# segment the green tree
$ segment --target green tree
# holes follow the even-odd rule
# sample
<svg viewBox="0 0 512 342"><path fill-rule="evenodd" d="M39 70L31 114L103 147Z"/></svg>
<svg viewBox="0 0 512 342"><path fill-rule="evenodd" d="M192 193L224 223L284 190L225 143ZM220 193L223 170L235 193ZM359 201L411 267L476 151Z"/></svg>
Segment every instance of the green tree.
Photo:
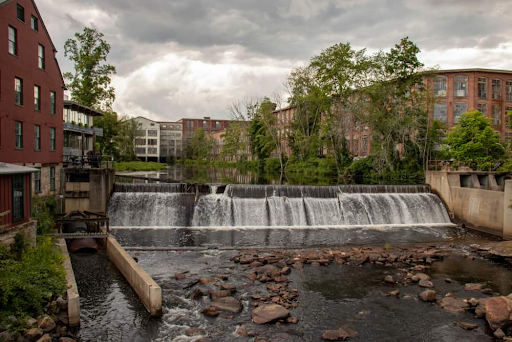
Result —
<svg viewBox="0 0 512 342"><path fill-rule="evenodd" d="M103 129L103 136L98 136L97 139L100 145L100 148L103 154L108 155L114 156L118 154L116 142L116 138L119 133L118 117L116 113L110 109L104 110L104 116L101 116L94 119L94 123L96 127Z"/></svg>
<svg viewBox="0 0 512 342"><path fill-rule="evenodd" d="M98 127L103 129L103 136L99 136L97 137L102 153L105 155L113 156L116 161L132 161L137 159L135 153L135 140L138 136L138 125L136 120L127 116L119 117L117 113L109 108L103 112L105 115L95 119L95 125Z"/></svg>
<svg viewBox="0 0 512 342"><path fill-rule="evenodd" d="M459 119L459 123L452 127L445 141L448 155L453 159L471 166L486 169L490 167L505 155L505 150L500 141L500 135L491 126L490 118L485 117L481 112L475 110L462 114Z"/></svg>
<svg viewBox="0 0 512 342"><path fill-rule="evenodd" d="M248 145L248 139L247 134L246 123L242 122L235 122L229 125L222 137L224 139L220 155L223 159L236 160L231 158L239 157L243 160L247 160L248 156L246 152Z"/></svg>
<svg viewBox="0 0 512 342"><path fill-rule="evenodd" d="M64 49L64 55L74 62L74 73L66 72L63 76L67 82L66 86L71 92L71 99L81 104L94 108L111 108L115 98L114 88L110 86L111 79L110 76L116 73L115 67L105 63L110 50L110 45L103 39L104 35L96 30L85 27L83 33L76 33L74 39L69 39L65 42Z"/></svg>
<svg viewBox="0 0 512 342"><path fill-rule="evenodd" d="M190 159L197 160L208 160L211 158L213 146L213 140L208 137L205 132L201 127L200 129L196 130L188 144L188 155Z"/></svg>

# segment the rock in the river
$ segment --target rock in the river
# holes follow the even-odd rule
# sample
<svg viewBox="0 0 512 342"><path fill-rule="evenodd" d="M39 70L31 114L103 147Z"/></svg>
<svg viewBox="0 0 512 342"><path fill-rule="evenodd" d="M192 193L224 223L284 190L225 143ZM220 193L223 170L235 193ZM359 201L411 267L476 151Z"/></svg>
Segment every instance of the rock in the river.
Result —
<svg viewBox="0 0 512 342"><path fill-rule="evenodd" d="M220 298L227 297L231 295L231 291L229 290L218 290L216 291L211 291L210 294L211 299L215 301L216 300Z"/></svg>
<svg viewBox="0 0 512 342"><path fill-rule="evenodd" d="M25 337L26 338L31 341L35 341L40 338L43 334L43 330L39 328L32 328L28 330L27 330L24 335Z"/></svg>
<svg viewBox="0 0 512 342"><path fill-rule="evenodd" d="M429 280L424 279L420 280L418 284L419 284L420 287L431 288L435 287L434 286L434 284Z"/></svg>
<svg viewBox="0 0 512 342"><path fill-rule="evenodd" d="M49 332L55 328L56 327L56 323L49 317L46 316L38 320L38 327L44 331L45 333Z"/></svg>
<svg viewBox="0 0 512 342"><path fill-rule="evenodd" d="M228 290L232 292L236 292L236 285L234 284L222 284L220 285L222 290Z"/></svg>
<svg viewBox="0 0 512 342"><path fill-rule="evenodd" d="M35 342L52 342L52 339L50 335L49 334L45 334Z"/></svg>
<svg viewBox="0 0 512 342"><path fill-rule="evenodd" d="M468 302L470 305L475 307L476 306L479 304L479 300L475 298L470 298L472 299L468 300Z"/></svg>
<svg viewBox="0 0 512 342"><path fill-rule="evenodd" d="M190 294L190 298L196 300L200 299L206 294L199 288L195 288L193 292Z"/></svg>
<svg viewBox="0 0 512 342"><path fill-rule="evenodd" d="M512 305L512 299L505 297L496 297L490 299L486 301L485 306L485 313L486 319L493 330L495 330L499 328L503 328L511 323Z"/></svg>
<svg viewBox="0 0 512 342"><path fill-rule="evenodd" d="M472 283L466 283L465 286L465 290L468 291L479 291L484 288L484 284Z"/></svg>
<svg viewBox="0 0 512 342"><path fill-rule="evenodd" d="M460 321L459 321L455 321L454 324L466 330L472 330L477 328L478 326L479 325Z"/></svg>
<svg viewBox="0 0 512 342"><path fill-rule="evenodd" d="M329 330L325 331L322 335L322 339L329 341L332 341L345 340L351 337L355 337L358 336L358 332L348 327L342 325L338 330Z"/></svg>
<svg viewBox="0 0 512 342"><path fill-rule="evenodd" d="M219 314L215 307L214 307L211 306L206 308L201 311L204 315L212 317L217 317Z"/></svg>
<svg viewBox="0 0 512 342"><path fill-rule="evenodd" d="M226 311L236 313L240 312L242 309L242 304L236 298L229 296L227 297L219 298L211 303L211 306L215 307L217 309L222 311Z"/></svg>
<svg viewBox="0 0 512 342"><path fill-rule="evenodd" d="M253 310L251 314L253 322L256 324L262 324L272 322L281 319L285 319L289 316L290 312L281 305L273 304L267 305L262 305Z"/></svg>
<svg viewBox="0 0 512 342"><path fill-rule="evenodd" d="M436 292L432 290L425 290L419 294L419 298L423 301L428 302L434 302L436 299Z"/></svg>
<svg viewBox="0 0 512 342"><path fill-rule="evenodd" d="M57 341L60 342L77 342L73 339L68 337L62 337Z"/></svg>
<svg viewBox="0 0 512 342"><path fill-rule="evenodd" d="M498 328L498 330L497 328L495 332L494 330L494 337L498 339L502 339L506 336L502 329Z"/></svg>
<svg viewBox="0 0 512 342"><path fill-rule="evenodd" d="M385 277L384 281L387 283L392 283L394 284L395 282L394 278L390 275L389 275Z"/></svg>
<svg viewBox="0 0 512 342"><path fill-rule="evenodd" d="M288 317L286 321L287 321L287 323L293 324L297 324L299 320L297 317L289 316L291 317Z"/></svg>
<svg viewBox="0 0 512 342"><path fill-rule="evenodd" d="M452 297L444 297L441 302L440 304L443 309L450 312L455 313L465 313L465 310L469 308L469 304L461 299L459 299Z"/></svg>

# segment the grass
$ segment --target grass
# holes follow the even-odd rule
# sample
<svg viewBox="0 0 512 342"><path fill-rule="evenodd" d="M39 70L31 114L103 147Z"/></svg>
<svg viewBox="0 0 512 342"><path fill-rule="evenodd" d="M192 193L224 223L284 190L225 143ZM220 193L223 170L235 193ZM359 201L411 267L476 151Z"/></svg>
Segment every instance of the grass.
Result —
<svg viewBox="0 0 512 342"><path fill-rule="evenodd" d="M158 171L165 170L168 165L164 163L152 162L133 161L129 162L115 162L115 168L117 172L132 171Z"/></svg>

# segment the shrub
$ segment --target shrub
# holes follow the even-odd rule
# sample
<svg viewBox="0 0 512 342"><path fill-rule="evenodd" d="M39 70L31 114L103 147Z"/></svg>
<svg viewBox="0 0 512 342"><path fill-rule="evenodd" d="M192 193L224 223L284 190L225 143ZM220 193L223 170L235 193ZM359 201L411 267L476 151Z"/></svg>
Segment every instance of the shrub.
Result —
<svg viewBox="0 0 512 342"><path fill-rule="evenodd" d="M47 234L52 232L55 226L54 215L56 212L57 202L56 197L52 196L34 196L32 201L33 205L33 215L37 222L37 234L40 235Z"/></svg>

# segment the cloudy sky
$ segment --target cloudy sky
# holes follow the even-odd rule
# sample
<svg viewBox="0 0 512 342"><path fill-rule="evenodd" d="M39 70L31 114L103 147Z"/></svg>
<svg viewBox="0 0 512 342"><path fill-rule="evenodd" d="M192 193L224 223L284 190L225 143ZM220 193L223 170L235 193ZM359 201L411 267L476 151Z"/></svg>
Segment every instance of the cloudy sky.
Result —
<svg viewBox="0 0 512 342"><path fill-rule="evenodd" d="M134 116L142 115L155 120L177 120L184 117L198 117L229 118L229 108L233 101L247 97L270 95L274 91L284 92L283 84L291 68L307 64L311 56L338 42L350 42L354 48L367 47L369 51L388 50L404 36L408 36L423 50L419 58L428 66L437 65L442 68L495 68L512 70L512 26L508 18L512 10L512 0L430 0L426 1L370 0L153 0L136 1L116 0L36 0L44 21L59 52L58 59L63 72L72 70L72 65L63 55L64 42L85 26L94 27L104 34L111 47L108 62L117 68L117 74L113 79L117 97L114 107L119 113Z"/></svg>

